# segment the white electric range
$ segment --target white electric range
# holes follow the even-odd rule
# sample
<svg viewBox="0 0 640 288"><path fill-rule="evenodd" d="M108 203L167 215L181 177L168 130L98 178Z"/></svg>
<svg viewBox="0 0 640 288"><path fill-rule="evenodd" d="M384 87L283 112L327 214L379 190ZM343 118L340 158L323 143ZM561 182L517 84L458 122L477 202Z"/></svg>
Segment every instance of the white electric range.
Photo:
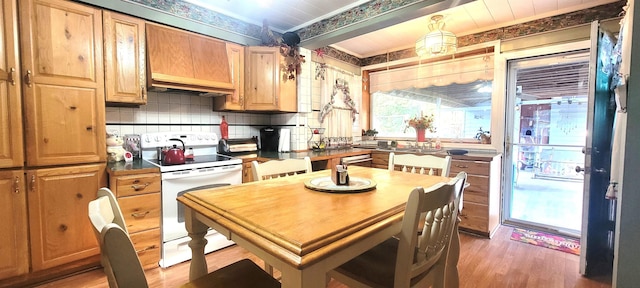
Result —
<svg viewBox="0 0 640 288"><path fill-rule="evenodd" d="M179 196L190 191L242 183L242 160L228 156L217 154L218 137L215 133L201 132L159 132L157 133L141 134L142 159L160 168L162 184L162 221L161 225L162 235L162 244L160 266L164 268L191 259L191 251L188 245L190 238L187 234L184 221L184 206L175 199ZM166 147L172 147L177 143L181 149L181 143L171 139L179 139L184 142L186 150L193 151L193 160L187 160L184 164L164 165L159 159L159 148ZM206 237L208 242L205 248L205 254L210 252L235 244L214 230L210 230Z"/></svg>

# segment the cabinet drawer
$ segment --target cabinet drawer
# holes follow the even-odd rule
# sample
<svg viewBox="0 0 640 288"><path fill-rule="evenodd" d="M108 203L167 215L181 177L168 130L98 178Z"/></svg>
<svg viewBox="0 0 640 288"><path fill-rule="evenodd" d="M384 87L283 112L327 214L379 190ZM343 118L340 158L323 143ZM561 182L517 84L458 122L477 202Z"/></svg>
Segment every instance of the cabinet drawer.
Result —
<svg viewBox="0 0 640 288"><path fill-rule="evenodd" d="M450 176L455 176L458 172L463 171L468 174L475 175L480 175L489 176L490 172L490 162L473 161L457 160L452 160L450 172Z"/></svg>
<svg viewBox="0 0 640 288"><path fill-rule="evenodd" d="M160 259L160 246L161 241L160 228L156 228L149 230L130 234L130 237L133 243L136 250L141 263L144 269L148 269L157 267Z"/></svg>
<svg viewBox="0 0 640 288"><path fill-rule="evenodd" d="M160 216L161 198L160 193L153 193L151 194L147 194L135 196L123 197L118 198L119 205L120 205L129 234L160 227Z"/></svg>
<svg viewBox="0 0 640 288"><path fill-rule="evenodd" d="M135 175L121 176L117 177L115 190L117 195L115 196L119 197L143 194L156 192L160 192L161 186L160 173L153 173L151 174L141 174Z"/></svg>
<svg viewBox="0 0 640 288"><path fill-rule="evenodd" d="M460 218L461 218L460 227L482 232L488 232L488 225L489 221L488 216L489 213L488 206L486 205L468 202L465 195L462 212L461 211Z"/></svg>
<svg viewBox="0 0 640 288"><path fill-rule="evenodd" d="M483 204L488 205L489 201L489 177L485 176L468 175L467 179L468 187L464 189L463 197L465 201Z"/></svg>

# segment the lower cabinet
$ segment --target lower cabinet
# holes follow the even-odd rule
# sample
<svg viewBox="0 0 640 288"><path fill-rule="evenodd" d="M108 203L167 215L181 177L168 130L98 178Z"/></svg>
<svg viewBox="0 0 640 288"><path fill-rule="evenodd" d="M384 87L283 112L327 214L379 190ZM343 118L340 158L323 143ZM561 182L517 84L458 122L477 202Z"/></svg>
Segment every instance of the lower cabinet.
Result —
<svg viewBox="0 0 640 288"><path fill-rule="evenodd" d="M453 159L451 164L450 177L461 171L465 171L468 175L467 182L470 185L464 190L463 201L463 208L460 214L461 221L459 226L461 230L470 232L491 238L500 224L500 186L501 164L501 155L497 155L491 158L480 160L469 160Z"/></svg>
<svg viewBox="0 0 640 288"><path fill-rule="evenodd" d="M459 226L461 230L487 237L491 237L498 227L500 222L500 195L501 155L489 156L483 156L466 155L462 156L453 156L449 176L452 177L461 171L467 172L468 176L467 183L470 185L465 189L463 197L463 208L460 215L461 221ZM372 167L384 169L388 169L389 152L383 151L372 151Z"/></svg>
<svg viewBox="0 0 640 288"><path fill-rule="evenodd" d="M3 223L3 227L2 236L0 236L0 279L4 279L29 273L28 233L27 214L26 197L24 181L24 170L9 170L0 172L0 217Z"/></svg>
<svg viewBox="0 0 640 288"><path fill-rule="evenodd" d="M95 199L97 190L106 185L105 164L93 164L51 168L26 170L29 229L32 272L48 269L93 256L99 255L99 248L88 217L88 203Z"/></svg>
<svg viewBox="0 0 640 288"><path fill-rule="evenodd" d="M388 169L389 157L389 152L381 151L372 151L371 155L372 157L372 167L375 168Z"/></svg>
<svg viewBox="0 0 640 288"><path fill-rule="evenodd" d="M242 179L242 183L254 182L253 181L253 177L252 170L251 161L247 162L243 162Z"/></svg>
<svg viewBox="0 0 640 288"><path fill-rule="evenodd" d="M148 173L136 174L135 170L131 170L124 174L110 177L110 188L117 198L130 236L143 267L146 269L157 267L160 259L161 237L160 231L161 203L161 182L160 173Z"/></svg>

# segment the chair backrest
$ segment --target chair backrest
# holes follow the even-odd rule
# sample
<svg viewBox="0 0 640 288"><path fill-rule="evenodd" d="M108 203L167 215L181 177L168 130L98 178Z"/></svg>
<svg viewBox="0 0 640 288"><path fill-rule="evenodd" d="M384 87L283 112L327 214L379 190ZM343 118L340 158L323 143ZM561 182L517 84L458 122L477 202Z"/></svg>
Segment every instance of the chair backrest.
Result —
<svg viewBox="0 0 640 288"><path fill-rule="evenodd" d="M97 198L89 203L88 211L90 220L97 238L98 239L103 227L107 224L111 223L115 223L122 227L127 232L127 231L124 219L116 198L109 188L100 188L97 193Z"/></svg>
<svg viewBox="0 0 640 288"><path fill-rule="evenodd" d="M112 272L114 279L115 286L110 283L110 287L117 287L123 288L128 287L144 288L148 287L146 277L142 266L140 262L133 244L127 232L121 227L113 222L104 226L101 232L102 253L108 259L107 264Z"/></svg>
<svg viewBox="0 0 640 288"><path fill-rule="evenodd" d="M451 156L439 157L432 155L399 154L391 152L389 155L388 169L391 171L396 170L396 166L401 166L401 171L406 172L433 175L437 175L447 177L449 176L451 161Z"/></svg>
<svg viewBox="0 0 640 288"><path fill-rule="evenodd" d="M103 250L105 250L101 235L103 228L110 224L115 224L121 227L124 231L128 233L122 213L115 196L109 188L100 188L97 193L97 198L89 202L88 207L88 214L95 235L101 250L101 262L108 280L110 287L116 287L114 275L111 270L111 266L109 260Z"/></svg>
<svg viewBox="0 0 640 288"><path fill-rule="evenodd" d="M401 233L397 235L399 241L395 271L395 287L421 286L415 284L424 281L433 281L433 277L439 277L444 280L445 268L450 244L458 216L460 199L462 195L467 176L466 172L459 172L457 176L447 183L443 183L424 189L420 187L414 189L409 196L404 215ZM421 215L426 215L422 233L418 233L418 229L421 225Z"/></svg>
<svg viewBox="0 0 640 288"><path fill-rule="evenodd" d="M304 159L271 160L266 162L260 163L256 161L252 161L253 181L259 181L268 179L312 172L311 162L309 157L304 157Z"/></svg>

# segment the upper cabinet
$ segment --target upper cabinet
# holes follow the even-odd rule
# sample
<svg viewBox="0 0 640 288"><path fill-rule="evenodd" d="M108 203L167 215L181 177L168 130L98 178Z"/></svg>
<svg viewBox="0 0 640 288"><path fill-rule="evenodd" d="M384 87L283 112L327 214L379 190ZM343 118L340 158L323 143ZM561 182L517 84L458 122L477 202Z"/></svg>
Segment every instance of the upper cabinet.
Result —
<svg viewBox="0 0 640 288"><path fill-rule="evenodd" d="M233 93L231 94L219 97L214 97L214 101L213 104L214 110L219 110L240 111L244 110L244 103L245 99L244 90L244 79L245 69L244 67L245 63L244 59L245 55L244 46L227 42L227 51L234 89Z"/></svg>
<svg viewBox="0 0 640 288"><path fill-rule="evenodd" d="M20 34L24 101L27 166L71 164L106 161L104 79L102 35L102 11L92 7L62 0L19 0L20 22Z"/></svg>
<svg viewBox="0 0 640 288"><path fill-rule="evenodd" d="M164 26L148 23L146 25L147 54L148 86L226 94L233 93L234 85L228 60L226 43L216 39Z"/></svg>
<svg viewBox="0 0 640 288"><path fill-rule="evenodd" d="M105 79L105 97L107 103L120 104L132 104L137 105L146 104L147 100L145 70L145 22L140 19L105 10L103 13L103 24Z"/></svg>
<svg viewBox="0 0 640 288"><path fill-rule="evenodd" d="M250 46L245 48L245 110L256 111L266 111L297 112L297 89L296 80L288 79L287 75L282 67L286 66L285 57L280 54L279 47Z"/></svg>
<svg viewBox="0 0 640 288"><path fill-rule="evenodd" d="M23 159L22 108L20 90L20 82L18 62L17 14L17 10L15 6L15 0L2 0L0 6L0 14L3 18L0 22L0 52L0 168L15 167L19 167L23 166Z"/></svg>

